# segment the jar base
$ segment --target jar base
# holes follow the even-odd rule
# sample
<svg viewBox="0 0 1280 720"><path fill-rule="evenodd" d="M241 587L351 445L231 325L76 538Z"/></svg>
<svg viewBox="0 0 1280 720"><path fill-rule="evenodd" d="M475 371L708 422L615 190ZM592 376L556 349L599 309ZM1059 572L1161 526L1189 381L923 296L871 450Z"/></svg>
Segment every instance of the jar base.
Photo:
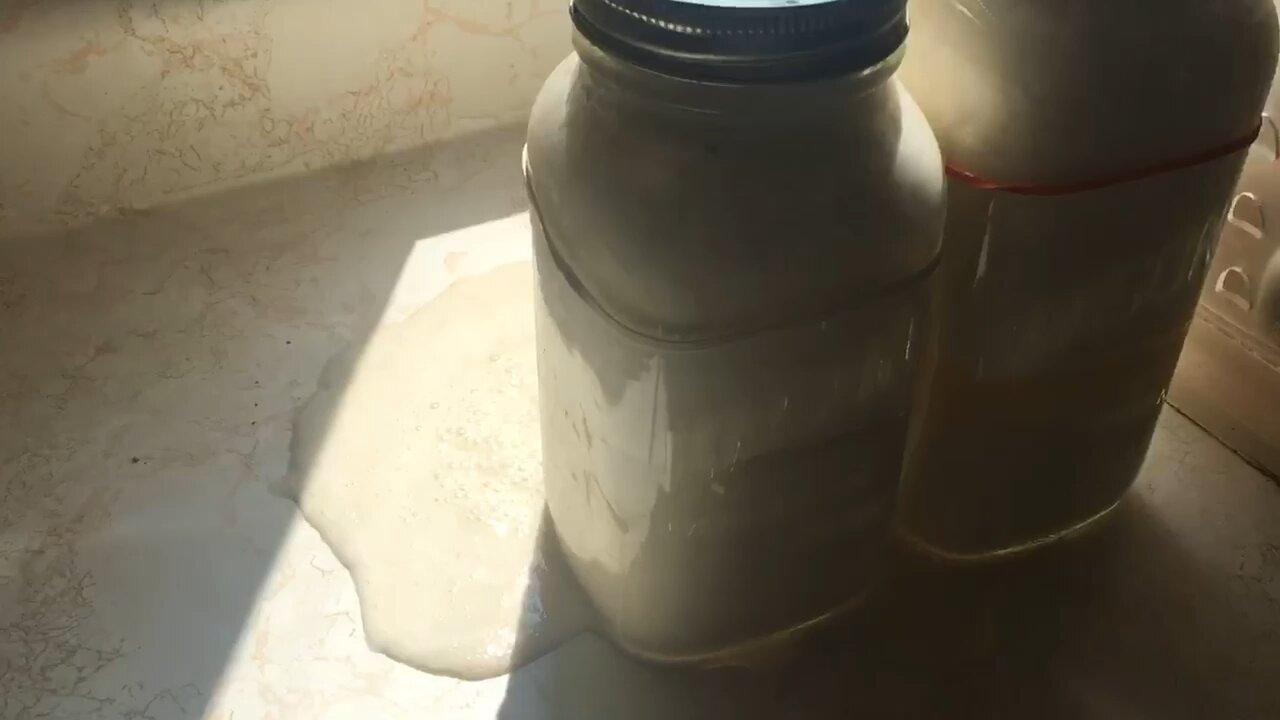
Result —
<svg viewBox="0 0 1280 720"><path fill-rule="evenodd" d="M741 642L719 650L695 655L675 655L656 653L629 645L615 637L609 639L628 654L650 663L675 667L710 669L726 668L767 669L785 665L794 654L801 641L860 608L872 593L869 588L828 612L793 627L777 631L761 637Z"/></svg>
<svg viewBox="0 0 1280 720"><path fill-rule="evenodd" d="M900 525L895 526L895 534L902 543L930 557L952 563L976 563L997 562L1025 557L1052 545L1077 537L1101 525L1123 501L1125 496L1121 495L1116 501L1084 520L1036 539L1011 546L982 551L966 551L950 550L925 539L919 535Z"/></svg>

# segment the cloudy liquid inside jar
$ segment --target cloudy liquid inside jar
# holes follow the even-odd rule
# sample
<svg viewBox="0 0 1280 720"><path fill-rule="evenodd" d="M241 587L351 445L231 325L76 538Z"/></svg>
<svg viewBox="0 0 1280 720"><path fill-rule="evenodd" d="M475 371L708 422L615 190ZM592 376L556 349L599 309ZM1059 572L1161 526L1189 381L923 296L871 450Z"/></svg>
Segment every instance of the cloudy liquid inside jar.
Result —
<svg viewBox="0 0 1280 720"><path fill-rule="evenodd" d="M1230 156L1205 165L1131 183L1063 196L1035 197L952 184L948 239L943 258L944 298L938 359L919 441L908 457L899 525L907 537L937 554L963 560L1026 551L1075 531L1114 507L1132 484L1142 464L1197 302L1224 211L1200 190L1205 183L1230 184L1240 164Z"/></svg>
<svg viewBox="0 0 1280 720"><path fill-rule="evenodd" d="M986 380L941 358L933 380L928 422L919 443L921 450L909 462L909 482L927 483L928 500L908 499L903 515L911 527L922 529L916 538L937 554L959 558L999 555L1026 551L1084 528L1114 507L1130 487L1143 462L1164 399L1166 385L1184 341L1182 332L1152 339L1136 352L1098 354L1088 366L1012 380ZM916 497L926 490L918 484L913 486Z"/></svg>
<svg viewBox="0 0 1280 720"><path fill-rule="evenodd" d="M929 300L928 282L893 289L828 317L730 339L678 344L640 336L619 326L594 304L555 257L540 229L535 229L535 258L539 279L536 319L548 508L570 564L604 618L604 631L631 653L668 662L736 663L857 604L870 587L885 547L914 391L919 381L926 342L915 330Z"/></svg>

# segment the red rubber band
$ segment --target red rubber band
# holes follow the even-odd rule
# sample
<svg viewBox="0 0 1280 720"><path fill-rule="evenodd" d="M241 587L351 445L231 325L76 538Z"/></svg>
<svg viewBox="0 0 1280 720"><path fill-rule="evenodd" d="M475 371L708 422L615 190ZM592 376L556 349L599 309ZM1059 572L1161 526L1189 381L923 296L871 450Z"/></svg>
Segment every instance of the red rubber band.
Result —
<svg viewBox="0 0 1280 720"><path fill-rule="evenodd" d="M947 176L976 188L1032 196L1049 196L1075 194L1144 179L1170 172L1188 168L1237 153L1250 147L1262 131L1262 121L1247 135L1220 146L1183 158L1132 171L1126 171L1099 179L1067 184L1006 184L984 179L952 165L945 166Z"/></svg>

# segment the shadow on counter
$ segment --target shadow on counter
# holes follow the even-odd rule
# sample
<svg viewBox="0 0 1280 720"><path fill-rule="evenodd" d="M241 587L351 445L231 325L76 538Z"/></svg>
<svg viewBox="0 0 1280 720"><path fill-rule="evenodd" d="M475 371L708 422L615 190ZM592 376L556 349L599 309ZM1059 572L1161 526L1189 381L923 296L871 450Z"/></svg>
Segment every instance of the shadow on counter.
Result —
<svg viewBox="0 0 1280 720"><path fill-rule="evenodd" d="M697 671L660 668L629 659L595 636L583 636L513 674L498 720L688 718L756 718L763 719L892 718L1264 718L1280 716L1275 670L1280 664L1280 545L1269 527L1280 514L1280 492L1216 443L1205 438L1170 442L1159 454L1186 452L1209 456L1208 465L1237 464L1242 471L1207 475L1202 468L1148 461L1148 476L1108 520L1072 542L1005 564L960 567L940 565L901 550L892 575L868 605L838 628L806 643L790 661L772 668ZM1167 410L1160 433L1184 440L1197 432L1185 419Z"/></svg>

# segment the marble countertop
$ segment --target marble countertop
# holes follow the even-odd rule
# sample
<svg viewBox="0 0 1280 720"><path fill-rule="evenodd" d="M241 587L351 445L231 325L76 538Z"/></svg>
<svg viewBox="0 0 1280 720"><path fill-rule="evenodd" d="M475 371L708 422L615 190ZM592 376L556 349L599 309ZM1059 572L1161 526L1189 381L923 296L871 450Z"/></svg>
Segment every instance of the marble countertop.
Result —
<svg viewBox="0 0 1280 720"><path fill-rule="evenodd" d="M0 320L6 347L0 362L0 718L235 718L504 718L774 718L919 717L1280 718L1280 488L1173 410L1166 410L1138 486L1109 523L1079 543L1014 565L954 570L903 557L877 600L850 622L778 668L691 673L643 666L586 633L509 676L470 683L422 673L367 648L354 582L320 537L271 486L287 473L296 411L315 393L323 367L335 354L368 346L458 279L529 262L528 233L519 168L520 129L491 131L372 163L271 182L97 223L71 233L0 244Z"/></svg>

